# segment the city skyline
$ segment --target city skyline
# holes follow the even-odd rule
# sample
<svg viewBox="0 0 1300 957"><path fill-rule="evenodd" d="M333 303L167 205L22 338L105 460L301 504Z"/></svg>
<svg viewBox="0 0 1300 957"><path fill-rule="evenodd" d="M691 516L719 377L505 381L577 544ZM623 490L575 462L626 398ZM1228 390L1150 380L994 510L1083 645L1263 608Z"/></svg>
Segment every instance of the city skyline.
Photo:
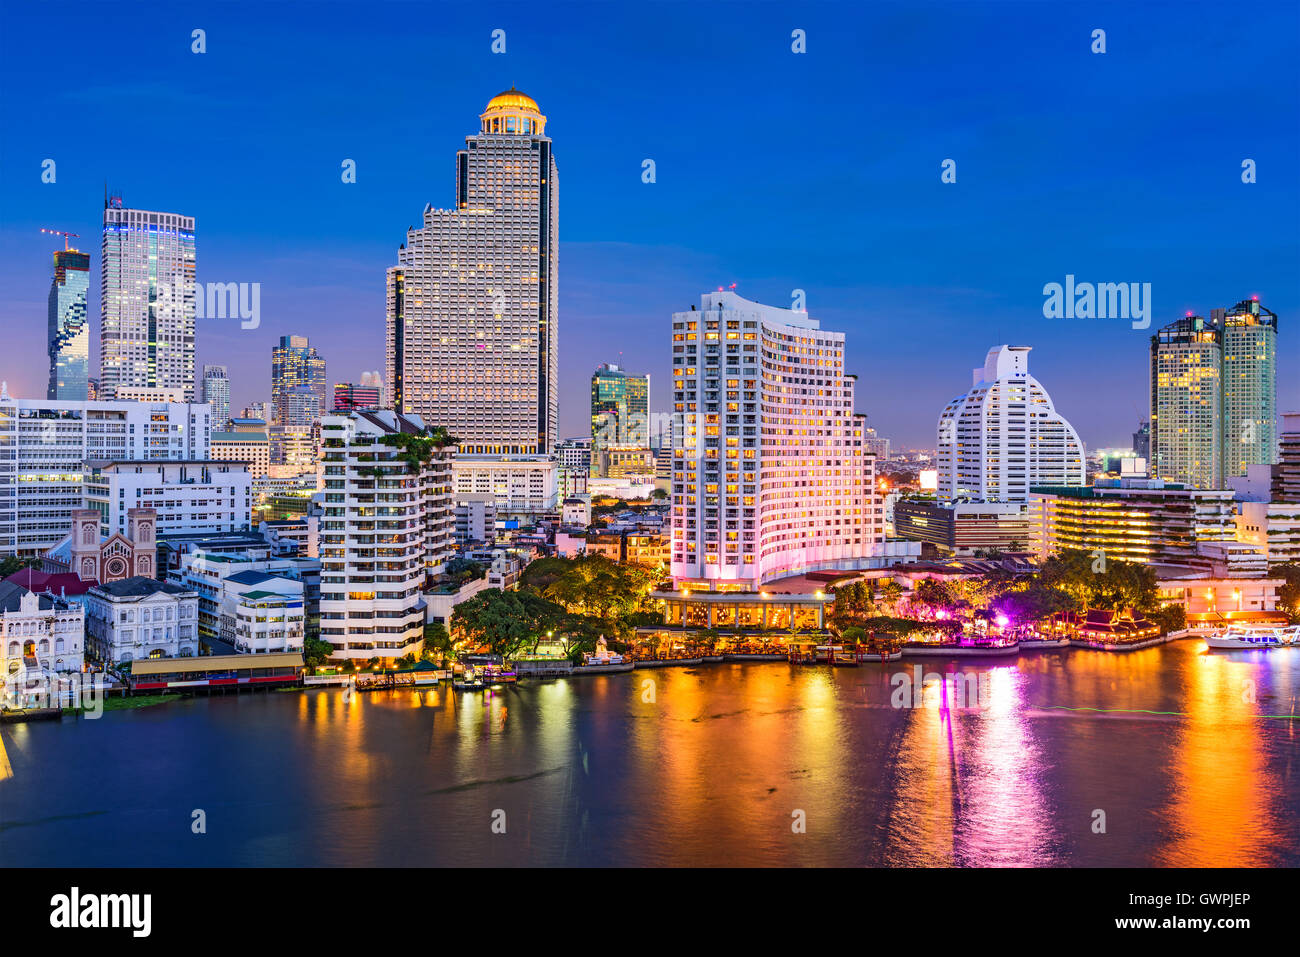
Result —
<svg viewBox="0 0 1300 957"><path fill-rule="evenodd" d="M115 13L156 42L177 44L172 60L196 69L168 94L148 72L132 87L91 85L72 98L116 97L143 110L159 95L184 103L195 122L237 152L252 143L258 163L201 157L174 164L129 146L108 163L83 151L101 122L88 113L89 136L34 135L35 118L4 107L14 138L41 143L41 157L0 157L10 215L0 238L1 315L23 360L3 370L12 394L43 394L44 312L50 245L32 232L47 223L92 236L104 179L142 208L183 210L196 218L203 255L198 280L263 283L261 325L200 318L196 362L229 364L233 407L267 399L260 357L279 335L307 334L335 359L340 382L383 360L382 270L391 264L393 228L426 203L443 206L468 112L513 84L542 103L567 165L560 323L582 335L560 336L560 436L585 434L589 369L656 341L662 317L689 305L700 289L732 284L748 299L780 305L804 289L810 314L858 342L847 371L859 374L858 411L897 447L934 445L934 420L976 354L991 341L1033 345L1041 376L1089 448L1121 445L1147 412L1147 331L1116 320L1043 319L1043 285L1065 276L1153 283L1153 330L1190 310L1201 316L1256 294L1279 317L1278 410L1297 408L1297 354L1287 326L1300 309L1295 272L1297 187L1270 174L1294 157L1297 133L1281 121L1295 98L1267 48L1296 23L1293 12L1266 11L1273 29L1208 10L1196 25L1159 23L1151 11L1108 11L1111 46L1104 57L1088 53L1089 22L1031 7L1010 32L982 6L965 5L926 25L928 48L974 70L1015 45L1016 65L981 74L1023 124L1015 129L983 120L975 104L905 65L900 86L885 87L855 64L869 51L884 70L905 53L883 49L866 27L879 19L896 36L910 37L924 14L889 9L857 13L856 50L820 9L807 12L808 55L791 55L788 28L753 10L711 11L735 48L772 57L772 75L738 78L693 56L701 41L689 34L678 53L657 34L681 35L681 12L668 8L648 26L655 54L620 49L633 62L602 90L552 69L530 36L541 28L526 17L508 17L509 53L494 57L477 19L447 10L448 39L420 37L449 58L445 75L395 94L394 110L424 100L410 150L366 151L366 121L353 117L316 145L288 144L252 88L268 80L302 97L304 80L270 72L235 83L217 40L239 43L241 56L287 35L288 11L270 10L261 32L233 31L234 12L212 11L204 55L189 53L189 25L169 17L150 25L135 11ZM1255 69L1214 79L1215 96L1161 78L1176 64L1241 40L1260 52ZM342 97L357 108L401 72L389 43L411 43L376 26L347 41L375 78ZM654 67L679 58L697 65L707 98L666 111L645 96L658 83L681 84ZM1211 136L1220 127L1250 128L1249 144L1184 151L1157 148L1182 136ZM20 93L31 80L13 40L40 23L19 13L6 44L5 79ZM606 64L608 42L571 7L564 35ZM300 111L313 131L340 112L325 105L341 82L325 76ZM730 228L681 233L680 224L701 201ZM869 200L860 226L839 229L846 190ZM1075 129L1127 130L1141 137L1085 137L1073 152L1056 149ZM862 124L839 121L861 85L874 90ZM652 347L637 368L666 384L670 357ZM1252 222L1249 248L1225 240L1213 223ZM807 143L833 130L834 156L808 154ZM40 182L40 162L48 152L59 164L56 184ZM772 198L768 207L738 202L720 186ZM630 98L639 105L635 124L610 124ZM357 183L341 183L338 166L347 157L357 161ZM1202 197L1195 212L1170 205L1189 188ZM1245 155L1259 163L1258 183L1239 181ZM957 183L940 183L941 161L956 158ZM656 183L642 183L643 159L655 160ZM932 108L924 121L907 115L920 101ZM1072 78L1063 79L1052 63L1067 56ZM695 148L712 127L711 151ZM668 408L662 390L650 408Z"/></svg>

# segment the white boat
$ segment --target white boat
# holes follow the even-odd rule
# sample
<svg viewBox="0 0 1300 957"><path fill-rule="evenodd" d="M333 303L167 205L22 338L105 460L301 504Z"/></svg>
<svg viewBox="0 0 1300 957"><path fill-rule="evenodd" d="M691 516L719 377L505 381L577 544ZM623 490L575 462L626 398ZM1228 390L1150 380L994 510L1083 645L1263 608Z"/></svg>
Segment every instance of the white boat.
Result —
<svg viewBox="0 0 1300 957"><path fill-rule="evenodd" d="M1213 649L1267 649L1287 647L1300 647L1300 626L1273 627L1229 627L1224 633L1205 636L1207 647Z"/></svg>

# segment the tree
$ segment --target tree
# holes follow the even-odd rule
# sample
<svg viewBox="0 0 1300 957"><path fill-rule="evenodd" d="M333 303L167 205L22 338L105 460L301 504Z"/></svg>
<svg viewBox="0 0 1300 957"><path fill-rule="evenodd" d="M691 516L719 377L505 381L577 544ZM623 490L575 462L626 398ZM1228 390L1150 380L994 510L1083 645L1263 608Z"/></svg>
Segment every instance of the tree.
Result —
<svg viewBox="0 0 1300 957"><path fill-rule="evenodd" d="M1174 631L1179 631L1186 627L1187 621L1185 608L1180 604L1169 604L1154 610L1148 615L1154 622L1160 626L1162 633L1167 634Z"/></svg>
<svg viewBox="0 0 1300 957"><path fill-rule="evenodd" d="M880 604L896 612L898 604L901 600L903 595L903 590L896 580L889 579L882 586L880 590Z"/></svg>
<svg viewBox="0 0 1300 957"><path fill-rule="evenodd" d="M1041 582L1070 594L1088 608L1117 610L1129 607L1142 610L1152 610L1157 604L1156 573L1150 566L1099 556L1077 549L1063 549L1043 563L1039 578Z"/></svg>
<svg viewBox="0 0 1300 957"><path fill-rule="evenodd" d="M305 637L303 650L304 664L313 668L324 665L334 652L334 646L328 642L311 637Z"/></svg>
<svg viewBox="0 0 1300 957"><path fill-rule="evenodd" d="M454 608L451 621L453 636L468 640L475 646L486 646L490 653L511 657L526 649L534 650L546 632L554 629L565 616L564 607L526 590L508 592L494 588L484 590Z"/></svg>
<svg viewBox="0 0 1300 957"><path fill-rule="evenodd" d="M455 656L454 644L446 627L442 622L432 622L426 624L424 631L423 655L426 659L447 661Z"/></svg>
<svg viewBox="0 0 1300 957"><path fill-rule="evenodd" d="M661 488L656 488L651 494L651 498L656 501L662 501L668 499L668 492Z"/></svg>
<svg viewBox="0 0 1300 957"><path fill-rule="evenodd" d="M830 614L830 625L837 630L843 630L858 625L876 612L876 596L874 582L870 580L847 582L834 589L834 600Z"/></svg>
<svg viewBox="0 0 1300 957"><path fill-rule="evenodd" d="M1273 568L1270 572L1270 576L1284 578L1284 584L1278 589L1278 609L1286 614L1291 625L1300 623L1300 564L1294 563L1289 563Z"/></svg>
<svg viewBox="0 0 1300 957"><path fill-rule="evenodd" d="M989 607L995 612L1004 615L1015 624L1042 620L1060 612L1076 610L1079 603L1073 596L1059 588L1036 581L1028 583L1023 589L1007 592L993 600Z"/></svg>

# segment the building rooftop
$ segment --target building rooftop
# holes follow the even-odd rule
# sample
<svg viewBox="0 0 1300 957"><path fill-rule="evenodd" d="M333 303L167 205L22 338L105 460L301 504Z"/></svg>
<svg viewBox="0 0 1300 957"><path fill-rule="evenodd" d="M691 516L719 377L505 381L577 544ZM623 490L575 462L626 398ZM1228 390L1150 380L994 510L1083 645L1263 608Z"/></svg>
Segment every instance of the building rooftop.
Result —
<svg viewBox="0 0 1300 957"><path fill-rule="evenodd" d="M176 595L193 595L197 593L175 584L141 576L134 576L129 578L95 586L92 590L120 598L145 597L161 592Z"/></svg>
<svg viewBox="0 0 1300 957"><path fill-rule="evenodd" d="M73 595L83 594L97 583L93 581L83 581L75 573L47 573L31 567L16 572L3 581L13 583L31 591Z"/></svg>

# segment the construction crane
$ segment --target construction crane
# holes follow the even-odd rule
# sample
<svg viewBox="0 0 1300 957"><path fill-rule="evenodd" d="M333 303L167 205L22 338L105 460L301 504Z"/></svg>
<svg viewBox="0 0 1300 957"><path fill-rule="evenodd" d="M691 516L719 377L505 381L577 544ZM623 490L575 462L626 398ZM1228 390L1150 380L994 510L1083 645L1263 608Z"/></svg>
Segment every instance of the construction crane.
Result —
<svg viewBox="0 0 1300 957"><path fill-rule="evenodd" d="M51 229L41 228L41 233L48 234L59 235L64 237L65 251L69 251L68 240L70 238L80 238L80 235L75 233Z"/></svg>

